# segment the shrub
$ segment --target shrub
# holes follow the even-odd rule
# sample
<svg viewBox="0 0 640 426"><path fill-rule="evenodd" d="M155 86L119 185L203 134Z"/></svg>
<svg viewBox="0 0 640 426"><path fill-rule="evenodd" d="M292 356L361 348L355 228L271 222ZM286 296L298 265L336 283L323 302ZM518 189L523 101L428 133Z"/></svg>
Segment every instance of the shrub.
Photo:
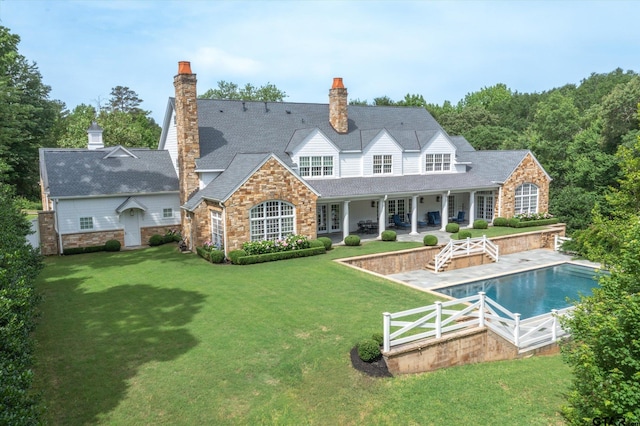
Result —
<svg viewBox="0 0 640 426"><path fill-rule="evenodd" d="M423 237L423 242L425 246L434 246L438 244L438 238L434 235L425 235L424 239Z"/></svg>
<svg viewBox="0 0 640 426"><path fill-rule="evenodd" d="M448 223L445 228L446 232L453 233L457 233L459 230L459 224L455 223Z"/></svg>
<svg viewBox="0 0 640 426"><path fill-rule="evenodd" d="M210 262L213 263L220 263L224 262L225 258L225 254L224 251L220 250L214 250L208 253Z"/></svg>
<svg viewBox="0 0 640 426"><path fill-rule="evenodd" d="M149 245L152 246L158 246L163 244L164 242L164 237L158 234L154 234L149 240Z"/></svg>
<svg viewBox="0 0 640 426"><path fill-rule="evenodd" d="M269 253L254 255L239 256L233 263L239 265L247 265L268 262L289 259L313 256L326 253L325 246L318 242L319 246L306 249L286 251L282 252Z"/></svg>
<svg viewBox="0 0 640 426"><path fill-rule="evenodd" d="M208 261L210 261L210 250L209 252L206 248L200 247L196 247L196 251L198 255Z"/></svg>
<svg viewBox="0 0 640 426"><path fill-rule="evenodd" d="M520 221L518 218L514 217L508 219L508 226L513 228L517 228Z"/></svg>
<svg viewBox="0 0 640 426"><path fill-rule="evenodd" d="M253 241L243 243L242 249L249 255L253 255L287 251L304 249L309 248L309 242L306 236L300 235L292 235L287 235L284 239Z"/></svg>
<svg viewBox="0 0 640 426"><path fill-rule="evenodd" d="M348 235L344 240L345 245L350 246L359 246L360 244L360 237L356 235Z"/></svg>
<svg viewBox="0 0 640 426"><path fill-rule="evenodd" d="M461 240L473 237L472 236L472 232L467 230L463 230L465 231L459 231L457 240Z"/></svg>
<svg viewBox="0 0 640 426"><path fill-rule="evenodd" d="M384 338L383 333L377 332L375 333L373 333L371 338L378 343L379 346L382 346L384 341Z"/></svg>
<svg viewBox="0 0 640 426"><path fill-rule="evenodd" d="M498 217L493 220L493 224L494 226L498 226L505 227L509 225L508 221L509 220L503 217Z"/></svg>
<svg viewBox="0 0 640 426"><path fill-rule="evenodd" d="M63 254L66 255L73 255L78 254L91 253L103 251L104 251L106 246L102 245L100 246L77 247L75 248L66 248L63 250Z"/></svg>
<svg viewBox="0 0 640 426"><path fill-rule="evenodd" d="M358 354L361 360L365 362L371 362L379 358L381 354L380 347L376 340L370 339L366 339L359 342L357 346Z"/></svg>
<svg viewBox="0 0 640 426"><path fill-rule="evenodd" d="M559 222L559 219L555 218L551 218L547 219L532 220L524 221L520 221L514 226L512 227L519 228L541 226L554 224Z"/></svg>
<svg viewBox="0 0 640 426"><path fill-rule="evenodd" d="M478 219L479 220L475 220L473 224L473 229L487 229L488 227L488 223L486 220Z"/></svg>
<svg viewBox="0 0 640 426"><path fill-rule="evenodd" d="M326 251L331 250L332 246L332 241L330 238L326 237L319 237L317 240L322 242L325 247Z"/></svg>
<svg viewBox="0 0 640 426"><path fill-rule="evenodd" d="M121 247L121 243L117 240L112 239L107 241L104 246L104 250L108 252L116 252L120 251Z"/></svg>
<svg viewBox="0 0 640 426"><path fill-rule="evenodd" d="M309 241L309 248L324 247L326 252L326 249L325 242L321 241L318 238L317 240L313 240Z"/></svg>
<svg viewBox="0 0 640 426"><path fill-rule="evenodd" d="M397 233L395 231L391 230L386 230L382 232L381 237L382 241L396 241L397 237Z"/></svg>
<svg viewBox="0 0 640 426"><path fill-rule="evenodd" d="M238 264L238 259L241 257L247 256L247 254L244 250L238 249L240 250L233 250L228 253L229 258L233 264Z"/></svg>

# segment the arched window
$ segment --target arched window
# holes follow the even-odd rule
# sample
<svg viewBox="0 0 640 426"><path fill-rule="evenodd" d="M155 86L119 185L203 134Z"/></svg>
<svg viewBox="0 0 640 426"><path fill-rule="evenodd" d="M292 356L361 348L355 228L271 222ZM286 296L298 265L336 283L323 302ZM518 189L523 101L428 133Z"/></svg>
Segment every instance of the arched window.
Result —
<svg viewBox="0 0 640 426"><path fill-rule="evenodd" d="M295 221L295 210L292 204L282 201L266 201L254 207L250 211L250 232L252 241L269 240L274 240L282 238L295 233L294 225Z"/></svg>
<svg viewBox="0 0 640 426"><path fill-rule="evenodd" d="M526 183L521 185L516 189L515 196L515 214L524 213L538 213L538 187L535 185L530 183Z"/></svg>

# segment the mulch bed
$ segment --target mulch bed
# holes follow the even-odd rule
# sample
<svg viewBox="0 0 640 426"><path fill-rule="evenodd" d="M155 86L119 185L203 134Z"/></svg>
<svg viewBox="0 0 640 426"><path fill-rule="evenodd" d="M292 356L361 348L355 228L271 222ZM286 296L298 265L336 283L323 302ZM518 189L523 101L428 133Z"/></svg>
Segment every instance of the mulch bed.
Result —
<svg viewBox="0 0 640 426"><path fill-rule="evenodd" d="M360 359L356 346L350 351L350 355L351 361L353 368L366 374L372 377L393 377L391 373L389 372L386 364L381 356L375 360L371 362L365 362Z"/></svg>

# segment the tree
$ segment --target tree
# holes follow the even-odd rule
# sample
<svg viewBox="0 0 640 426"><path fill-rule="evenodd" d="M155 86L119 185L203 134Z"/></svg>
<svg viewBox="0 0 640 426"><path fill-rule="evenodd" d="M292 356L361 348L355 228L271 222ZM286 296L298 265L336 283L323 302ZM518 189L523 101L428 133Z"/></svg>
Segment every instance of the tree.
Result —
<svg viewBox="0 0 640 426"><path fill-rule="evenodd" d="M12 190L6 185L0 183L0 203L2 210L0 217L0 227L3 231L3 236L0 240L0 376L0 424L23 425L39 424L38 400L30 391L32 383L33 345L30 334L35 328L36 307L39 299L34 287L34 282L42 266L42 259L37 250L31 247L26 241L26 236L30 231L30 226L17 203Z"/></svg>
<svg viewBox="0 0 640 426"><path fill-rule="evenodd" d="M43 84L41 76L35 64L29 63L25 57L19 54L18 45L20 40L19 36L10 33L8 28L0 26L0 181L15 187L19 195L31 198L37 198L39 191L37 186L38 180L38 148L52 143L51 131L56 120L56 114L59 109L58 104L48 99L50 88Z"/></svg>
<svg viewBox="0 0 640 426"><path fill-rule="evenodd" d="M259 87L256 87L249 83L245 84L241 89L236 83L228 82L223 80L217 82L218 86L216 89L210 89L198 97L205 99L223 99L234 100L282 102L287 95L286 92L279 89L274 85L270 83Z"/></svg>
<svg viewBox="0 0 640 426"><path fill-rule="evenodd" d="M638 121L636 118L637 109L640 102L640 76L634 76L630 81L625 84L617 85L608 95L603 98L601 105L601 116L603 120L603 128L602 133L604 138L603 142L605 151L611 153L615 152L621 143L623 137L629 132L638 129Z"/></svg>
<svg viewBox="0 0 640 426"><path fill-rule="evenodd" d="M108 102L108 111L113 112L118 111L127 113L138 114L142 113L149 114L138 107L143 102L138 96L136 92L127 87L117 86L111 90L111 97Z"/></svg>

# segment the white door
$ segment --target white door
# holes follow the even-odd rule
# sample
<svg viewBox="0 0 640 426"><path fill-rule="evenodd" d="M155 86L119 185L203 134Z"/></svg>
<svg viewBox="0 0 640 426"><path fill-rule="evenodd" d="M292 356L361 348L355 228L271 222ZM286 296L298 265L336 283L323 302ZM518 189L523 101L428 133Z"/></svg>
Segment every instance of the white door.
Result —
<svg viewBox="0 0 640 426"><path fill-rule="evenodd" d="M139 219L139 211L136 209L128 209L122 213L122 219L124 226L125 235L124 240L125 246L137 246L141 245L141 241Z"/></svg>

